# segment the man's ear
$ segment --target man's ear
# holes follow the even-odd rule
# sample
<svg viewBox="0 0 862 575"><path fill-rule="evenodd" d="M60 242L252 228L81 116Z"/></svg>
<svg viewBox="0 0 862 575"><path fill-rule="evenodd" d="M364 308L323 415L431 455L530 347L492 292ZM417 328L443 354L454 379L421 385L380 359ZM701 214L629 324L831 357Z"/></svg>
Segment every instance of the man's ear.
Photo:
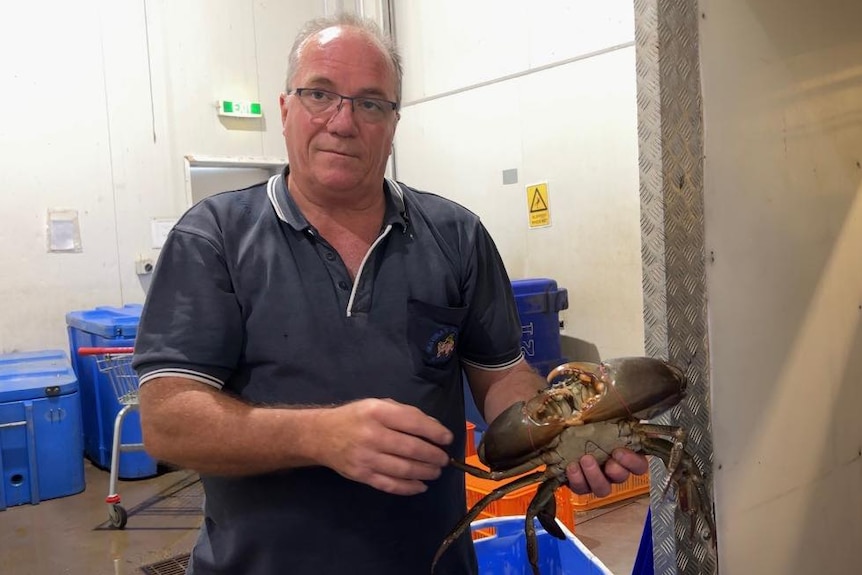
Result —
<svg viewBox="0 0 862 575"><path fill-rule="evenodd" d="M280 108L281 122L283 126L285 121L287 112L288 102L288 94L282 92L279 96L279 106Z"/></svg>

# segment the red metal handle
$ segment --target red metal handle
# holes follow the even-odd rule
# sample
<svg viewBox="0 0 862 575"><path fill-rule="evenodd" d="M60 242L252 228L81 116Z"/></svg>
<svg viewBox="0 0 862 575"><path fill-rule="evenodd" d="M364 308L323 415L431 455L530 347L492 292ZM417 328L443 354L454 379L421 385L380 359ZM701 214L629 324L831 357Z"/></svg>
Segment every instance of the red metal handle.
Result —
<svg viewBox="0 0 862 575"><path fill-rule="evenodd" d="M134 352L134 347L80 347L77 351L78 354L82 356L89 356L111 354L130 354Z"/></svg>

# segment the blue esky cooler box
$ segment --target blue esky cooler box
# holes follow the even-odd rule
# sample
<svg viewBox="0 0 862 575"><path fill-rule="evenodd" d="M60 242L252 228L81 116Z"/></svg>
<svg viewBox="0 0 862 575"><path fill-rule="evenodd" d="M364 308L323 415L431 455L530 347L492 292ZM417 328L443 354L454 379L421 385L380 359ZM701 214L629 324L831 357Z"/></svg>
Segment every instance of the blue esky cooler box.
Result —
<svg viewBox="0 0 862 575"><path fill-rule="evenodd" d="M85 454L96 466L105 469L110 469L114 420L122 407L107 374L100 372L95 358L91 356L79 356L78 349L85 347L133 347L142 310L142 304L130 304L122 307L99 307L89 310L73 311L66 314L67 329L72 363L80 385ZM129 451L120 453L118 470L120 479L132 479L152 476L157 473L157 462L144 451ZM127 415L123 423L121 438L123 444L142 443L139 412L133 411Z"/></svg>
<svg viewBox="0 0 862 575"><path fill-rule="evenodd" d="M47 350L32 352L0 355L0 509L79 493L85 489L82 437L81 406L77 379L64 350Z"/></svg>

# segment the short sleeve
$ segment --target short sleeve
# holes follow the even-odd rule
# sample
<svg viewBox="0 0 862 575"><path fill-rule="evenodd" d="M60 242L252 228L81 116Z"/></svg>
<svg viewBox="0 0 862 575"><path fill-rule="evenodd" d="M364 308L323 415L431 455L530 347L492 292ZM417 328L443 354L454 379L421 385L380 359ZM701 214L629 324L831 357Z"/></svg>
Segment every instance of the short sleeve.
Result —
<svg viewBox="0 0 862 575"><path fill-rule="evenodd" d="M157 377L172 376L189 378L220 388L235 369L242 350L243 328L240 309L217 233L184 226L181 221L169 235L163 247L146 299L136 340L133 364L142 383Z"/></svg>
<svg viewBox="0 0 862 575"><path fill-rule="evenodd" d="M467 259L465 272L466 284L465 295L469 310L462 331L460 346L462 360L468 364L487 369L501 369L516 363L522 356L520 345L521 328L510 280L498 251L490 235L481 222L477 222L477 227L472 248Z"/></svg>

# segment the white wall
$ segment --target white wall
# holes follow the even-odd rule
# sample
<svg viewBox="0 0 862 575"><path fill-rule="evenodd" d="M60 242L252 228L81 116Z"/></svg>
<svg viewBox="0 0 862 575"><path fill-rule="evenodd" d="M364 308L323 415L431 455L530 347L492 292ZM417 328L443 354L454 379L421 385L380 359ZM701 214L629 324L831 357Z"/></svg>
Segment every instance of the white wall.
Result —
<svg viewBox="0 0 862 575"><path fill-rule="evenodd" d="M271 2L260 0L113 1L109 0L33 0L6 5L0 23L0 75L4 101L16 106L5 113L0 130L0 167L3 207L0 217L0 352L67 347L64 316L67 311L143 301L144 285L133 270L136 255L157 256L151 248L150 219L179 216L186 207L184 155L285 157L277 101L283 86L288 50L297 29L306 19L324 13L322 0ZM49 208L78 209L83 251L75 254L46 254L46 216ZM261 101L264 120L218 119L214 105L219 98Z"/></svg>
<svg viewBox="0 0 862 575"><path fill-rule="evenodd" d="M786 575L816 573L859 573L862 562L862 265L862 36L862 3L837 0L771 2L750 0L701 0L701 39L705 133L705 197L707 250L715 256L708 269L715 459L715 483L721 572Z"/></svg>
<svg viewBox="0 0 862 575"><path fill-rule="evenodd" d="M566 341L577 340L596 347L602 358L643 353L643 334L633 7L630 0L602 2L560 0L535 3L484 0L475 2L406 0L396 4L396 31L405 62L404 105L395 145L397 179L456 200L479 214L493 235L512 278L551 277L569 291L570 309L564 313ZM550 183L551 227L529 229L526 186L543 181ZM518 184L503 185L502 170L518 169Z"/></svg>
<svg viewBox="0 0 862 575"><path fill-rule="evenodd" d="M717 511L721 573L854 573L862 562L862 294L862 70L862 4L846 1L702 0L701 42L705 121L705 196L708 275ZM178 216L185 207L183 155L284 157L277 108L289 45L300 22L323 12L331 1L199 0L170 1L32 0L7 5L0 21L0 80L7 109L0 126L0 167L3 207L0 211L0 352L66 346L64 314L71 310L143 301L144 291L133 267L137 253L150 254L150 218ZM403 0L396 3L396 19L406 66L405 103L396 146L398 178L460 201L481 215L496 238L512 277L551 276L570 291L566 335L595 345L604 357L642 352L643 336L632 5L627 1L472 2ZM46 254L45 223L49 207L79 210L83 253ZM552 227L528 229L524 185L544 180L550 182ZM265 119L252 128L237 120L219 120L211 104L220 96L262 101ZM501 171L518 168L519 183L503 186Z"/></svg>
<svg viewBox="0 0 862 575"><path fill-rule="evenodd" d="M278 122L277 95L283 85L287 51L299 24L340 4L318 0L284 3L259 0L113 1L105 0L36 0L11 5L0 22L0 49L15 56L0 61L5 97L27 107L20 113L6 114L0 134L0 167L4 182L4 207L0 229L0 265L6 272L0 287L0 352L66 346L64 314L68 311L143 301L147 281L133 273L136 256L157 257L151 246L150 219L179 216L186 206L184 155L285 157ZM463 202L481 215L496 238L513 277L553 277L571 293L565 334L596 346L605 357L642 351L632 5L627 0L602 3L555 1L534 6L516 2L404 2L396 2L399 36L406 62L405 107L397 141L399 178ZM72 208L79 212L83 253L46 254L46 215L49 208ZM552 227L528 230L525 185L546 179L550 183ZM218 97L261 101L265 120L248 122L217 117L213 104ZM487 81L493 84L421 103L414 102ZM502 186L501 170L518 168L519 184ZM365 0L363 10L379 18L383 3ZM340 2L341 7L359 10L357 2Z"/></svg>

